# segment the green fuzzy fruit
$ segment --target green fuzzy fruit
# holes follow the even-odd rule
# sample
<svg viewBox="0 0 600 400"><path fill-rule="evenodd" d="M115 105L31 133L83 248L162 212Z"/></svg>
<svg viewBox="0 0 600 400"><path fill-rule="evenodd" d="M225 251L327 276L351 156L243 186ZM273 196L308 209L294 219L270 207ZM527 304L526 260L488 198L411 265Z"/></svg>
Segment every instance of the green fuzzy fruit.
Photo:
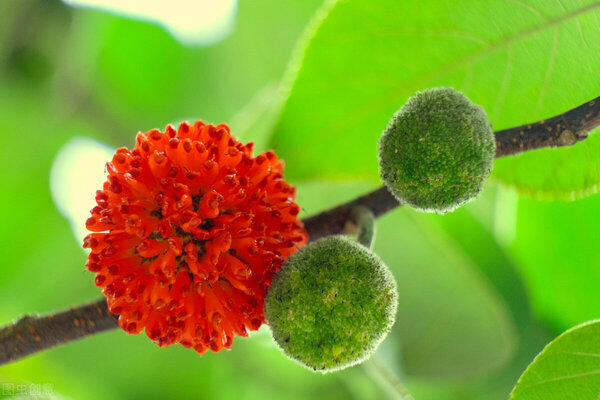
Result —
<svg viewBox="0 0 600 400"><path fill-rule="evenodd" d="M288 258L273 280L265 300L265 316L272 329L273 337L285 354L308 368L325 373L357 364L370 356L392 327L397 307L397 292L395 280L389 270L376 255L365 247L342 236L332 236L310 243Z"/></svg>
<svg viewBox="0 0 600 400"><path fill-rule="evenodd" d="M477 196L490 173L495 155L495 140L493 131L484 111L480 106L474 104L461 93L449 88L434 88L416 94L396 113L383 133L379 143L380 173L383 181L393 195L401 202L423 211L443 214L453 210Z"/></svg>

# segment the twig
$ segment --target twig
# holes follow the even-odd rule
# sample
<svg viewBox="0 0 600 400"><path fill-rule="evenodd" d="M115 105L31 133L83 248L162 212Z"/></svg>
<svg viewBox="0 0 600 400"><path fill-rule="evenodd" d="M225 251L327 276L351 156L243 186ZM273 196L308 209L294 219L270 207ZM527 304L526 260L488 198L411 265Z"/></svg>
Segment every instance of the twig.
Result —
<svg viewBox="0 0 600 400"><path fill-rule="evenodd" d="M359 197L349 202L308 218L303 221L311 241L330 235L343 233L347 222L353 220L352 211L358 207L364 207L371 211L376 218L401 205L395 197L389 193L386 187L382 187L364 195Z"/></svg>
<svg viewBox="0 0 600 400"><path fill-rule="evenodd" d="M94 303L43 316L25 316L16 323L0 328L0 365L13 362L42 350L49 349L55 346L118 327L118 316L111 314L107 308L106 299L102 298ZM384 187L373 192L358 198L352 202L343 205L304 221L312 240L327 235L343 232L345 223L350 219L350 213L358 206L363 206L378 216L398 206L398 202L389 194Z"/></svg>
<svg viewBox="0 0 600 400"><path fill-rule="evenodd" d="M42 316L36 315L26 315L13 324L0 328L0 365L12 362L37 352L44 350L100 332L118 327L118 316L108 313L106 301L104 298L95 302L66 310L61 312Z"/></svg>
<svg viewBox="0 0 600 400"><path fill-rule="evenodd" d="M32 354L55 346L118 327L118 317L108 312L105 298L96 302L45 316L25 316L14 324L0 328L0 365L12 362ZM496 132L497 146L496 158L545 147L565 146L572 145L586 138L589 132L600 125L600 96L582 105L555 117L526 125ZM353 212L359 207L363 207L371 212L376 218L401 205L388 191L384 186L365 195L304 220L305 227L312 241L324 236L343 233L349 220L357 224L357 215Z"/></svg>
<svg viewBox="0 0 600 400"><path fill-rule="evenodd" d="M495 133L497 147L496 158L545 147L551 147L570 146L587 138L589 132L600 125L600 97L597 98L559 115L548 119L500 131Z"/></svg>

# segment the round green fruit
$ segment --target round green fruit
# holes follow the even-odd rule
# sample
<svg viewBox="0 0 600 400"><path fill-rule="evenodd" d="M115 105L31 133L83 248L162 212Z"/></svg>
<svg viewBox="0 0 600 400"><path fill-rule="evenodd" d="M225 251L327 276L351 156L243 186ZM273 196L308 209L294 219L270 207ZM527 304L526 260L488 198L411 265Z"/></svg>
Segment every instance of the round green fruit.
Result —
<svg viewBox="0 0 600 400"><path fill-rule="evenodd" d="M491 171L495 154L495 140L492 128L483 109L473 103L461 93L451 88L434 88L416 94L396 113L383 133L379 143L380 173L383 181L393 195L401 202L423 211L443 214L453 210L474 198L478 195Z"/></svg>
<svg viewBox="0 0 600 400"><path fill-rule="evenodd" d="M397 292L395 280L389 270L376 255L365 247L342 236L332 236L310 243L288 258L274 278L265 299L265 316L272 330L274 339L285 354L306 367L323 373L341 369L357 364L370 356L392 327L397 307Z"/></svg>

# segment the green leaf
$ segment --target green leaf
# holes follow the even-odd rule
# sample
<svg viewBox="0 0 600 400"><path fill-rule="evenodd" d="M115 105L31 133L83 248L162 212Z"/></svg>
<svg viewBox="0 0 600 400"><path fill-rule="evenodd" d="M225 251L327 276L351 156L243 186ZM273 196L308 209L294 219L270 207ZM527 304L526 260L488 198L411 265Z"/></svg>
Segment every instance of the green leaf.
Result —
<svg viewBox="0 0 600 400"><path fill-rule="evenodd" d="M426 214L421 217L444 232L446 240L465 254L478 270L503 298L510 310L512 316L520 329L524 329L531 322L531 309L527 292L518 270L504 248L498 244L492 232L488 231L473 213L473 204L469 204L447 215ZM491 187L484 195L485 197L488 193L495 194Z"/></svg>
<svg viewBox="0 0 600 400"><path fill-rule="evenodd" d="M495 129L508 128L556 115L598 96L600 85L595 69L600 63L600 2L591 0L562 2L534 1L487 1L469 0L458 3L429 0L416 2L347 0L336 3L308 43L301 64L290 67L290 79L293 83L273 135L272 143L289 164L289 175L296 178L321 177L346 177L377 178L376 142L391 117L415 91L436 86L452 86L485 108ZM553 149L500 160L494 173L499 179L528 193L548 197L572 197L594 192L600 178L599 139L592 135L590 139L570 149Z"/></svg>
<svg viewBox="0 0 600 400"><path fill-rule="evenodd" d="M600 279L600 260L596 250L600 217L600 196L593 196L576 202L568 203L558 201L548 202L535 201L521 198L518 203L517 220L514 242L508 248L525 282L534 311L559 331L588 320L600 318L600 298L598 294Z"/></svg>
<svg viewBox="0 0 600 400"><path fill-rule="evenodd" d="M516 381L530 362L556 334L550 334L545 327L539 324L533 323L525 327L525 331L521 332L518 342L518 349L512 359L498 370L474 380L455 381L439 380L435 381L429 380L407 378L406 384L411 393L417 399L454 400L504 400L508 399Z"/></svg>
<svg viewBox="0 0 600 400"><path fill-rule="evenodd" d="M477 267L472 258L441 230L414 211L406 208L395 211L378 221L378 233L374 249L392 270L398 283L399 301L396 323L388 339L401 347L393 356L396 366L410 376L424 378L459 380L476 377L488 373L504 364L513 353L515 341L515 327L506 303Z"/></svg>
<svg viewBox="0 0 600 400"><path fill-rule="evenodd" d="M558 149L543 149L507 158L496 160L493 172L495 177L505 184L515 187L518 192L532 198L542 199L574 200L597 193L600 186L600 137L599 133L593 133L588 139L571 147L565 147Z"/></svg>
<svg viewBox="0 0 600 400"><path fill-rule="evenodd" d="M506 400L516 381L533 357L555 336L556 332L551 332L533 316L527 291L517 267L505 248L497 243L495 223L488 220L498 213L497 206L507 207L506 196L498 192L496 185L488 185L478 202L473 202L451 213L444 215L429 214L421 215L426 221L443 230L446 241L459 248L474 264L478 270L502 297L510 311L518 337L516 341L516 348L509 360L500 368L483 376L465 381L442 381L434 382L430 380L408 379L406 383L410 391L416 399L477 400ZM514 222L507 218L507 213L503 211L501 217L508 229L514 229Z"/></svg>
<svg viewBox="0 0 600 400"><path fill-rule="evenodd" d="M270 137L270 132L279 109L280 86L272 84L266 86L255 95L248 104L241 109L229 120L228 124L235 136L242 142L247 142L251 141L255 144L254 148L256 153L260 152L267 151Z"/></svg>
<svg viewBox="0 0 600 400"><path fill-rule="evenodd" d="M588 322L568 330L550 343L534 360L523 374L516 385L510 398L512 400L535 400L539 399L548 400L596 400L600 395L600 340L600 320Z"/></svg>

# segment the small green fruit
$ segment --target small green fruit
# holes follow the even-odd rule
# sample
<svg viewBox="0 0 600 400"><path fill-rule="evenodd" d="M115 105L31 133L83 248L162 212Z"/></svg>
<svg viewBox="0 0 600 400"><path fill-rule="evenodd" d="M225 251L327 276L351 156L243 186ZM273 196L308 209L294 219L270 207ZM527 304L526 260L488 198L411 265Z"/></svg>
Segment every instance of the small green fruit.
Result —
<svg viewBox="0 0 600 400"><path fill-rule="evenodd" d="M394 196L401 202L423 211L443 214L453 210L477 196L490 173L495 155L495 140L492 128L483 109L473 103L461 93L449 88L434 88L416 94L396 113L383 133L379 143L380 171L382 180Z"/></svg>
<svg viewBox="0 0 600 400"><path fill-rule="evenodd" d="M354 365L368 358L376 349L393 325L397 306L397 292L395 280L389 270L376 255L365 247L342 236L332 236L310 243L288 258L273 280L265 300L265 316L272 329L274 339L286 355L307 367L324 373Z"/></svg>

